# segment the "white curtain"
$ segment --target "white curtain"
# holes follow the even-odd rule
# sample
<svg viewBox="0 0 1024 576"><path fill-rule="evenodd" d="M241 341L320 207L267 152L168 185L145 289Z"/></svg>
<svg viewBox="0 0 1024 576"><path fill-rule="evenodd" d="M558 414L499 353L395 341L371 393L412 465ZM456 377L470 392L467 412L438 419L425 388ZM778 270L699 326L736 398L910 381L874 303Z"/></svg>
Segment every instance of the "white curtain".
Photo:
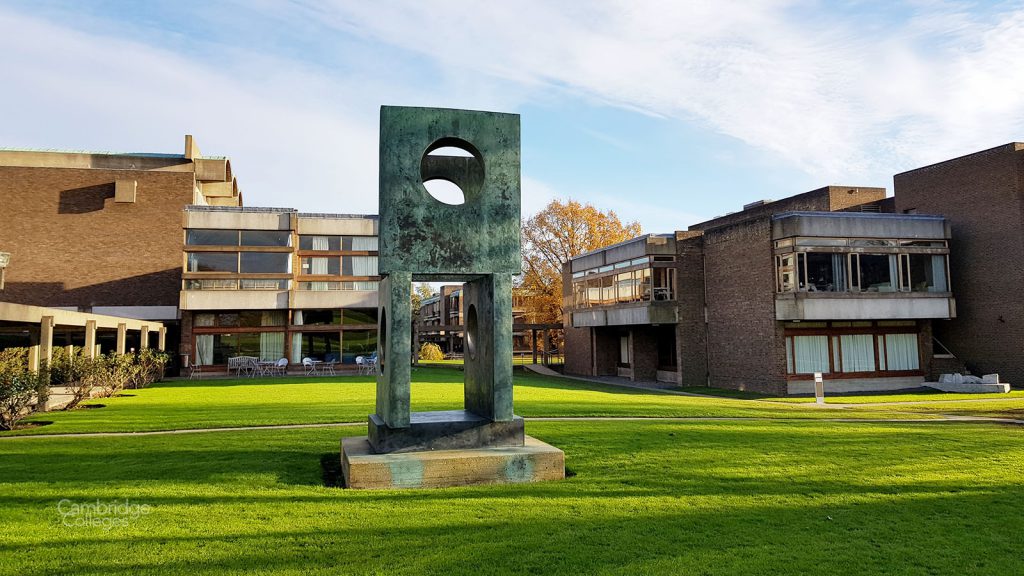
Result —
<svg viewBox="0 0 1024 576"><path fill-rule="evenodd" d="M310 259L311 267L311 274L318 275L325 275L329 273L329 258L325 257L315 257ZM316 282L310 282L310 291L326 291L329 287L329 283L324 281L320 281ZM314 240L314 246L316 246L316 239L321 238L326 242L326 237L315 237Z"/></svg>
<svg viewBox="0 0 1024 576"><path fill-rule="evenodd" d="M352 264L352 274L355 276L376 276L378 273L378 257L374 256L351 256Z"/></svg>
<svg viewBox="0 0 1024 576"><path fill-rule="evenodd" d="M285 334L282 332L264 332L260 334L260 358L264 361L277 361L284 356L284 342Z"/></svg>
<svg viewBox="0 0 1024 576"><path fill-rule="evenodd" d="M802 374L808 374L818 372L829 373L828 336L820 336L793 336L793 343L795 358L795 373Z"/></svg>
<svg viewBox="0 0 1024 576"><path fill-rule="evenodd" d="M211 365L213 361L214 335L210 334L201 334L196 336L196 356L195 363L200 366L205 365Z"/></svg>
<svg viewBox="0 0 1024 576"><path fill-rule="evenodd" d="M292 334L291 358L290 361L295 364L300 364L303 356L302 353L302 333L298 332ZM296 310L293 315L293 325L303 325L303 312L300 310Z"/></svg>
<svg viewBox="0 0 1024 576"><path fill-rule="evenodd" d="M326 236L314 236L312 239L312 249L317 250L324 251L329 250L329 238Z"/></svg>
<svg viewBox="0 0 1024 576"><path fill-rule="evenodd" d="M378 282L374 281L360 281L353 283L353 290L360 291L378 291Z"/></svg>
<svg viewBox="0 0 1024 576"><path fill-rule="evenodd" d="M898 272L899 265L898 260L898 255L894 254L888 255L889 269L889 289L884 289L880 288L880 291L898 291L898 281L899 277Z"/></svg>
<svg viewBox="0 0 1024 576"><path fill-rule="evenodd" d="M885 337L885 348L887 360L887 369L891 371L908 370L915 370L919 369L918 339L916 334L887 334Z"/></svg>
<svg viewBox="0 0 1024 576"><path fill-rule="evenodd" d="M847 291L847 254L832 254L831 258L832 262L833 280L833 290L839 292L843 292Z"/></svg>
<svg viewBox="0 0 1024 576"><path fill-rule="evenodd" d="M859 334L855 335L840 335L842 366L842 372L868 372L875 371L875 347L874 336L869 334Z"/></svg>
<svg viewBox="0 0 1024 576"><path fill-rule="evenodd" d="M357 236L352 238L352 251L378 251L378 238L373 236L369 237L363 237Z"/></svg>

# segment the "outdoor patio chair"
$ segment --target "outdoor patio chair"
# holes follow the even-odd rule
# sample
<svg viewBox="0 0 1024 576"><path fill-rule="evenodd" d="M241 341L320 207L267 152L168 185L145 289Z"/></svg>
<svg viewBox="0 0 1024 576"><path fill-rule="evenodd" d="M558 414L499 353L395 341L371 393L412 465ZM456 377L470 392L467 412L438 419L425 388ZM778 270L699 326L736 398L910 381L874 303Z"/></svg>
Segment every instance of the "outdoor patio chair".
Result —
<svg viewBox="0 0 1024 576"><path fill-rule="evenodd" d="M287 374L288 361L287 358L281 357L275 364L271 369L271 374L275 375L279 375L283 376Z"/></svg>
<svg viewBox="0 0 1024 576"><path fill-rule="evenodd" d="M185 356L186 367L189 371L189 380L196 379L201 379L202 375L201 366L194 363L190 360L192 359L187 356Z"/></svg>
<svg viewBox="0 0 1024 576"><path fill-rule="evenodd" d="M328 361L320 365L320 373L322 374L336 375L335 368L337 361L333 360Z"/></svg>
<svg viewBox="0 0 1024 576"><path fill-rule="evenodd" d="M317 366L310 357L306 357L302 359L302 365L306 376L317 374Z"/></svg>

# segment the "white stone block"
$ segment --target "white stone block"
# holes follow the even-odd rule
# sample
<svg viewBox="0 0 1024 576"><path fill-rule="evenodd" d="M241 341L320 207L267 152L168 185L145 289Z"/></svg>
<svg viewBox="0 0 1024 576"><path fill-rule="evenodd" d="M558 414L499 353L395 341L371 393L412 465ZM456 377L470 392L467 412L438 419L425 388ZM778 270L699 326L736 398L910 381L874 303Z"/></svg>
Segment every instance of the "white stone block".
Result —
<svg viewBox="0 0 1024 576"><path fill-rule="evenodd" d="M995 384L999 383L999 374L987 374L982 376L982 383L991 384Z"/></svg>

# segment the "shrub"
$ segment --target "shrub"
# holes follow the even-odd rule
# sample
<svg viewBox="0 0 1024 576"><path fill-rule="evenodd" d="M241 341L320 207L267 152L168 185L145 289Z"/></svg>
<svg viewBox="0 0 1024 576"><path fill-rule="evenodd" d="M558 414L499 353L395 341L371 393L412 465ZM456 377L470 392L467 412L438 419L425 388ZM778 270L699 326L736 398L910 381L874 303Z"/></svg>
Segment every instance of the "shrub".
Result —
<svg viewBox="0 0 1024 576"><path fill-rule="evenodd" d="M137 378L140 371L133 354L118 354L112 352L96 360L99 366L100 377L95 386L100 390L101 397L110 397L122 390Z"/></svg>
<svg viewBox="0 0 1024 576"><path fill-rule="evenodd" d="M444 355L440 348L437 344L428 342L423 344L420 349L418 356L420 360L435 361L444 359Z"/></svg>
<svg viewBox="0 0 1024 576"><path fill-rule="evenodd" d="M139 366L136 376L128 386L130 388L143 388L155 382L161 381L163 377L165 368L170 358L168 354L150 348L146 348L139 352L136 360Z"/></svg>
<svg viewBox="0 0 1024 576"><path fill-rule="evenodd" d="M49 377L45 370L35 373L29 371L27 359L28 353L27 349L8 349L0 352L0 429L13 430L19 421L30 412L29 408L34 405L39 406L46 402L48 395Z"/></svg>

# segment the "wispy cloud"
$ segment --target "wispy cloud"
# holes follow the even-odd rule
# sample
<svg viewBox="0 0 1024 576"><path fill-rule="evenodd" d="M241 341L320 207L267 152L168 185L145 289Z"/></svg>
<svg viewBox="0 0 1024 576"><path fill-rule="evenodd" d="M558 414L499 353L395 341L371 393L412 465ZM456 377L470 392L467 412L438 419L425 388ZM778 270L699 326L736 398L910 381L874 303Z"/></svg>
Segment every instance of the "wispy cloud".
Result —
<svg viewBox="0 0 1024 576"><path fill-rule="evenodd" d="M481 3L452 1L446 2L333 3L317 10L320 17L337 28L423 54L450 68L480 72L530 86L566 91L611 104L701 123L717 131L773 153L824 181L843 181L885 173L1021 137L1024 118L1024 7L1011 3L980 14L957 2L921 2L895 5L883 15L831 14L815 3L779 0L749 3L742 8L712 0L700 2Z"/></svg>

